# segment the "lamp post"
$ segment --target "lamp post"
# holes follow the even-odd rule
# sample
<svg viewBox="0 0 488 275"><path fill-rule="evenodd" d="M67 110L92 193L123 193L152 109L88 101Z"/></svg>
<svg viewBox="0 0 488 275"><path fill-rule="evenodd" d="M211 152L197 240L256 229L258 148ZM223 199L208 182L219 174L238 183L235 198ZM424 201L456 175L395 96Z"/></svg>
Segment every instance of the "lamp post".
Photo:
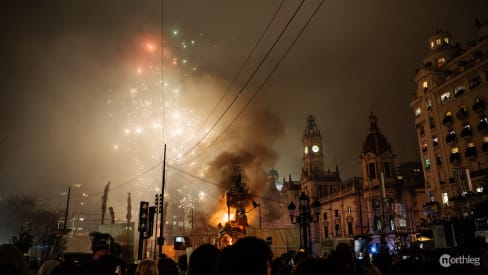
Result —
<svg viewBox="0 0 488 275"><path fill-rule="evenodd" d="M320 203L317 198L310 206L310 198L303 191L299 198L299 211L298 216L295 216L295 212L296 208L295 204L291 201L288 207L290 218L292 224L299 224L301 232L300 237L301 246L304 250L307 257L312 251L311 242L310 244L309 239L310 223L316 223L319 221L320 209Z"/></svg>

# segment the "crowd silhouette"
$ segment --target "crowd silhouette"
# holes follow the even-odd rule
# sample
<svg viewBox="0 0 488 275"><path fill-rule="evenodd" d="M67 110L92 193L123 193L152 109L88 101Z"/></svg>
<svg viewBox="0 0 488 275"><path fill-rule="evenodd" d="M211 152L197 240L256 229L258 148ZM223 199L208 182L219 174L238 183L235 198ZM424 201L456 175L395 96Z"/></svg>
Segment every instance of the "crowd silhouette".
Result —
<svg viewBox="0 0 488 275"><path fill-rule="evenodd" d="M76 275L80 274L99 275L109 274L130 275L307 275L317 275L321 274L334 275L373 275L414 274L418 275L429 274L466 274L481 275L488 274L488 244L483 241L477 241L464 248L424 250L414 247L400 251L394 254L385 249L379 251L373 255L360 259L356 258L352 247L346 243L339 243L334 250L319 257L308 256L303 250L288 252L276 257L272 254L270 246L263 240L255 237L247 236L238 240L232 245L219 250L214 244L203 244L187 255L187 253L174 260L161 253L157 260L145 259L135 264L127 264L104 248L97 249L88 261L82 261L71 259L50 259L41 264L38 268L29 268L28 262L20 249L13 245L5 244L0 246L0 274L11 275L28 275L32 274L45 275ZM453 264L447 267L441 265L439 259L446 254L455 257L467 256L477 259L476 263Z"/></svg>

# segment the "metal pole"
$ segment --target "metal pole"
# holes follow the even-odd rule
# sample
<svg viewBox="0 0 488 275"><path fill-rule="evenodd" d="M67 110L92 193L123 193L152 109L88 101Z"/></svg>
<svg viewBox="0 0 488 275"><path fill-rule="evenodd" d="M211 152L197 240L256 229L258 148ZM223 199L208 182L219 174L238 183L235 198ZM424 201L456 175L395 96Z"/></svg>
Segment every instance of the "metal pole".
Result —
<svg viewBox="0 0 488 275"><path fill-rule="evenodd" d="M63 228L63 235L67 234L66 233L66 227L68 215L69 206L70 196L70 190L71 186L69 186L67 197L67 201L65 213L65 216Z"/></svg>
<svg viewBox="0 0 488 275"><path fill-rule="evenodd" d="M159 242L159 254L162 254L162 250L164 243L164 230L163 232L164 226L164 214L163 216L164 208L164 202L165 182L165 175L166 151L166 144L164 145L163 160L162 173L162 177L161 204L160 224L159 235L160 233Z"/></svg>

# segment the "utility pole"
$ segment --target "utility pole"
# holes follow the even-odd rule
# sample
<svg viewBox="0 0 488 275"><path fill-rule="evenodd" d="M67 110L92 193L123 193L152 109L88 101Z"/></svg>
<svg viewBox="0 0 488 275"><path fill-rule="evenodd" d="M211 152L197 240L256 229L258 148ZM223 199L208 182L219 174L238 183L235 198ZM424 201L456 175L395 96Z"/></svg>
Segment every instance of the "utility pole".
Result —
<svg viewBox="0 0 488 275"><path fill-rule="evenodd" d="M68 191L67 197L67 201L65 213L65 216L63 228L63 235L67 234L66 233L66 227L68 215L69 206L70 196L71 185L70 184Z"/></svg>
<svg viewBox="0 0 488 275"><path fill-rule="evenodd" d="M162 173L162 183L161 198L160 202L161 202L160 208L161 206L160 221L159 236L158 240L159 250L159 254L162 254L162 250L164 243L164 213L163 215L164 209L164 203L165 183L165 175L166 151L166 143L164 146L163 156Z"/></svg>

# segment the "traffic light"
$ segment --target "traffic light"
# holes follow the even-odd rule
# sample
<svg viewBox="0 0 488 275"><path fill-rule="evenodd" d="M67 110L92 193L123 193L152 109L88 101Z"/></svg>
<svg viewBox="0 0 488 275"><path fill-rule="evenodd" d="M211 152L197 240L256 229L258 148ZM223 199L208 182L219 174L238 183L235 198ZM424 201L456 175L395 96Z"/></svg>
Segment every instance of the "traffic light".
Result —
<svg viewBox="0 0 488 275"><path fill-rule="evenodd" d="M139 218L139 222L138 231L142 233L144 232L148 232L148 221L149 203L141 200L140 205Z"/></svg>

